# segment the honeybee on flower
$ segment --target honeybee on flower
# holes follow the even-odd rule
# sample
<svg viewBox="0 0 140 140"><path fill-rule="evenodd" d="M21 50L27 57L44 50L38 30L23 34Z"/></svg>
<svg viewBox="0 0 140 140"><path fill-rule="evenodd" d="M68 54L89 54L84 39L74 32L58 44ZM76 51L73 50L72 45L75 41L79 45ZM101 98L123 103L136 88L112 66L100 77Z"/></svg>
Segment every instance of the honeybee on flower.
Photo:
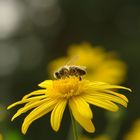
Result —
<svg viewBox="0 0 140 140"><path fill-rule="evenodd" d="M70 66L65 66L58 69L59 70L54 73L54 77L57 79L66 78L67 77L74 76L79 77L80 81L82 78L81 77L86 74L86 72L85 68L84 68L77 66L74 65Z"/></svg>
<svg viewBox="0 0 140 140"><path fill-rule="evenodd" d="M57 79L63 79L68 77L73 76L79 77L79 80L82 80L82 75L83 77L86 73L86 67L82 66L72 65L70 65L70 62L73 60L76 60L74 59L75 58L71 59L71 61L70 61L65 65L61 67L55 72L54 73L54 77Z"/></svg>

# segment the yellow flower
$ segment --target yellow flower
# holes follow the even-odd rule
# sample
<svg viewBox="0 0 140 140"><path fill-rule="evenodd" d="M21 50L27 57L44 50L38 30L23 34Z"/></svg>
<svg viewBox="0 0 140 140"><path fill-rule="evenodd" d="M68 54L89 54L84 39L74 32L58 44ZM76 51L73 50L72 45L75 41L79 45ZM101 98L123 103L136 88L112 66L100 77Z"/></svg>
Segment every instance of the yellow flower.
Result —
<svg viewBox="0 0 140 140"><path fill-rule="evenodd" d="M124 81L124 80L126 73L126 67L125 63L118 59L116 55L112 52L107 52L101 47L93 47L91 44L87 43L80 43L82 44L73 45L69 47L67 52L67 56L58 58L58 59L52 61L48 66L48 70L51 74L55 71L60 67L67 64L68 61L78 56L78 59L71 63L75 65L86 66L87 68L87 79L94 81L101 81L113 84L119 84Z"/></svg>
<svg viewBox="0 0 140 140"><path fill-rule="evenodd" d="M139 119L135 121L131 131L124 137L124 140L140 140L140 119Z"/></svg>
<svg viewBox="0 0 140 140"><path fill-rule="evenodd" d="M51 111L51 118L50 120L52 128L56 131L58 131L59 130L64 111L67 104L75 119L86 131L90 132L94 132L95 130L94 126L91 120L92 120L93 117L92 112L89 105L90 104L103 108L110 111L116 112L119 108L115 103L123 105L125 107L127 107L128 99L123 95L114 91L116 89L123 89L131 91L129 88L126 88L121 86L113 85L102 82L92 82L88 80L82 79L84 80L78 80L80 79L74 76L68 78L57 80L46 80L43 82L39 84L39 86L44 89L42 89L34 91L26 95L19 101L14 103L7 108L9 109L20 104L25 104L25 106L24 106L18 110L16 114L12 117L12 121L17 117L23 113L28 112L26 111L33 110L27 116L24 120L23 124L22 125L22 133L25 134L27 130L31 123Z"/></svg>

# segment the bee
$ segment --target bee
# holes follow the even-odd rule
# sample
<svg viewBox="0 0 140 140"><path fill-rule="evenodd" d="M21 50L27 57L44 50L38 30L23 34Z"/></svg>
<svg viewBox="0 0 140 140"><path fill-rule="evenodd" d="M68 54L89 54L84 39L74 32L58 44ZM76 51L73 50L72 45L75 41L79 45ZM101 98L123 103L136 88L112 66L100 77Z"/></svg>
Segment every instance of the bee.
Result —
<svg viewBox="0 0 140 140"><path fill-rule="evenodd" d="M67 65L65 66L64 66L60 68L54 73L54 77L57 79L63 79L67 78L71 76L79 77L79 80L82 80L82 75L83 77L86 73L86 67L79 66L73 65L68 65L70 66Z"/></svg>

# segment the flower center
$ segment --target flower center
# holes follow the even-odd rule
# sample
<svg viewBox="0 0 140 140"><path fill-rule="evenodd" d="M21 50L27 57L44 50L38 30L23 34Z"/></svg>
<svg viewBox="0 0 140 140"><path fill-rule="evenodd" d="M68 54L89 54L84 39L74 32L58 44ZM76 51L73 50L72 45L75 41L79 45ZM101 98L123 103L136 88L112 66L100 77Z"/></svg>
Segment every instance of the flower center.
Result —
<svg viewBox="0 0 140 140"><path fill-rule="evenodd" d="M53 87L58 94L59 92L60 97L65 98L69 98L73 96L76 96L80 94L79 89L80 91L81 83L83 81L78 80L80 79L76 77L69 77L69 78L57 80L54 81L53 86Z"/></svg>

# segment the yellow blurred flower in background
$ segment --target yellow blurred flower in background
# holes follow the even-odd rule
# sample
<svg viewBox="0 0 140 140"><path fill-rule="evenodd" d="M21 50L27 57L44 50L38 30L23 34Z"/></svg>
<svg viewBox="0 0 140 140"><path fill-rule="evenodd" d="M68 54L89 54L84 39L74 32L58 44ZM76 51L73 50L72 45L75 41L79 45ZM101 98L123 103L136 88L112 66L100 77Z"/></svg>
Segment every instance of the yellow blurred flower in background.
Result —
<svg viewBox="0 0 140 140"><path fill-rule="evenodd" d="M90 138L86 136L82 136L78 139L81 140L111 140L111 138L107 135L103 134L98 136L97 136L94 138Z"/></svg>
<svg viewBox="0 0 140 140"><path fill-rule="evenodd" d="M140 117L139 119L135 121L132 128L128 134L124 137L124 140L140 140Z"/></svg>
<svg viewBox="0 0 140 140"><path fill-rule="evenodd" d="M101 136L96 136L98 137L91 139L94 140L111 140L109 136L105 135L99 135Z"/></svg>
<svg viewBox="0 0 140 140"><path fill-rule="evenodd" d="M1 133L0 136L0 140L3 140L3 137Z"/></svg>
<svg viewBox="0 0 140 140"><path fill-rule="evenodd" d="M123 95L113 90L117 89L123 89L131 91L129 88L126 88L121 86L108 84L109 83L99 82L93 81L93 82L84 79L80 80L79 77L72 76L64 79L54 80L46 80L40 84L39 85L42 89L34 91L26 95L19 101L14 103L7 108L9 109L20 104L26 104L21 108L20 108L12 118L12 120L13 120L20 115L30 110L32 110L31 111L24 120L23 124L22 125L22 132L24 135L27 131L32 122L47 114L47 113L52 111L50 120L52 128L56 131L58 131L59 130L64 111L67 105L68 105L70 110L71 110L72 114L75 119L86 131L90 132L94 132L95 130L94 126L92 122L93 115L91 109L89 105L90 104L103 108L110 111L114 112L118 111L119 107L117 104L124 105L122 106L127 107L128 99Z"/></svg>
<svg viewBox="0 0 140 140"><path fill-rule="evenodd" d="M101 47L93 47L91 44L87 43L82 43L80 44L71 45L67 51L67 55L64 57L57 58L57 59L52 61L48 66L48 70L50 73L51 74L55 71L60 67L66 65L68 61L78 56L78 59L73 62L72 61L72 65L76 65L85 66L87 67L87 73L86 78L93 81L100 81L107 82L113 84L119 84L124 81L124 80L126 73L126 67L125 63L118 59L115 53L113 52L107 52Z"/></svg>

